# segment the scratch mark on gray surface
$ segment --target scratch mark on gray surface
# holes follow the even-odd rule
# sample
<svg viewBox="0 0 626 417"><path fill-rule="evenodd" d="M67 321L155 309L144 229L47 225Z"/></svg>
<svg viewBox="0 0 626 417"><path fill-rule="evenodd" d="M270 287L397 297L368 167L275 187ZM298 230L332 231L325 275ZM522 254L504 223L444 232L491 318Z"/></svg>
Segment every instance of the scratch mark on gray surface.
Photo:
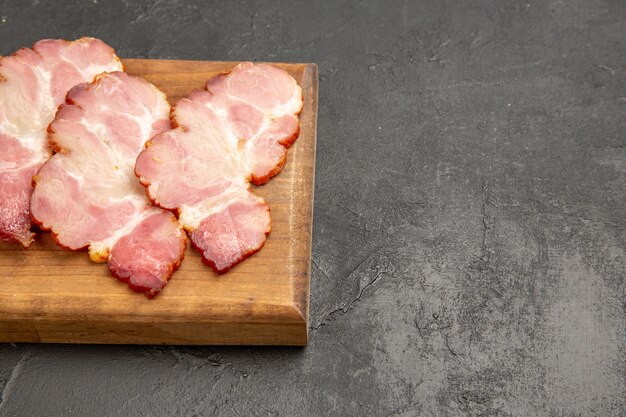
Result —
<svg viewBox="0 0 626 417"><path fill-rule="evenodd" d="M420 404L418 403L409 403L411 404L404 405L398 408L393 410L388 414L387 413L386 417L392 417L400 415L409 411L413 411L418 412L421 408Z"/></svg>
<svg viewBox="0 0 626 417"><path fill-rule="evenodd" d="M337 340L340 345L344 347L344 349L348 352L355 358L367 367L377 372L377 368L371 364L367 362L346 345L341 339L342 338L338 338Z"/></svg>
<svg viewBox="0 0 626 417"><path fill-rule="evenodd" d="M324 269L320 267L320 266L315 259L316 258L312 258L312 262L314 266L318 269L327 280L332 281L331 277L328 274Z"/></svg>
<svg viewBox="0 0 626 417"><path fill-rule="evenodd" d="M444 341L445 345L448 350L453 356L457 357L458 355L451 347L449 343L449 338L448 334L444 334Z"/></svg>
<svg viewBox="0 0 626 417"><path fill-rule="evenodd" d="M327 323L335 314L339 313L340 316L344 315L354 308L355 304L359 302L362 298L366 291L373 285L381 278L383 274L388 273L388 270L381 270L376 266L371 268L377 270L377 272L373 279L365 285L359 289L359 294L346 305L335 309L325 315L323 320L315 326L309 328L313 331L318 329ZM351 270L347 277L349 278L363 263L369 259L369 257L367 257ZM385 262L387 268L389 263Z"/></svg>
<svg viewBox="0 0 626 417"><path fill-rule="evenodd" d="M30 352L26 351L24 354L13 368L5 385L0 393L0 410L5 406L6 402L14 387L23 367L24 363L28 361L31 357Z"/></svg>
<svg viewBox="0 0 626 417"><path fill-rule="evenodd" d="M599 69L610 72L611 75L615 75L615 73L616 71L612 68L608 66L598 64L594 65Z"/></svg>
<svg viewBox="0 0 626 417"><path fill-rule="evenodd" d="M483 191L484 197L482 202L481 211L482 218L481 219L483 228L482 233L482 238L480 250L481 250L480 259L487 262L488 258L489 252L486 245L487 234L489 230L489 226L487 220L487 213L486 215L487 203L489 198L488 191L488 187L485 185L483 185Z"/></svg>
<svg viewBox="0 0 626 417"><path fill-rule="evenodd" d="M170 349L171 354L180 362L184 362L188 368L195 369L200 369L208 365L214 367L230 366L230 363L222 361L221 356L218 354L203 356L190 354L180 351L178 347L174 346L171 346ZM193 362L199 362L195 364Z"/></svg>

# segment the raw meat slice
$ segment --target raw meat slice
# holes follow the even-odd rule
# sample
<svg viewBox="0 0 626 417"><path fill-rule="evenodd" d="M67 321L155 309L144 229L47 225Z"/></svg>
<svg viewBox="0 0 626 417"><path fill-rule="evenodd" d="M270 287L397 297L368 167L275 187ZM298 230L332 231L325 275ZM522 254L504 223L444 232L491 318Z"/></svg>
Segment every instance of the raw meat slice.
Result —
<svg viewBox="0 0 626 417"><path fill-rule="evenodd" d="M288 147L296 140L299 132L298 115L302 107L302 90L290 75L277 67L265 64L242 63L230 72L207 81L207 91L196 91L177 103L173 112L173 121L177 128L160 134L150 140L137 160L135 172L155 204L178 212L180 224L190 233L192 243L202 254L203 260L218 273L223 273L262 247L270 230L269 208L264 200L251 192L249 181L257 185L265 183L280 171L285 162Z"/></svg>
<svg viewBox="0 0 626 417"><path fill-rule="evenodd" d="M152 206L133 171L136 158L150 137L169 128L169 105L164 94L145 80L119 72L98 75L93 83L79 84L69 91L65 104L61 105L54 120L49 126L50 140L57 153L46 162L35 177L31 205L33 219L41 224L42 229L51 229L59 245L75 250L88 247L91 259L96 262L108 262L112 274L135 290L144 292L150 297L156 295L165 285L182 260L186 241L185 234L172 213Z"/></svg>
<svg viewBox="0 0 626 417"><path fill-rule="evenodd" d="M35 43L31 49L22 48L13 55L0 58L0 240L22 244L26 248L32 242L34 234L30 231L31 223L29 205L32 188L32 177L52 153L47 141L46 128L53 119L58 106L62 103L68 90L76 84L90 81L101 72L122 70L123 66L111 47L95 38L82 38L72 42L61 40L43 40Z"/></svg>

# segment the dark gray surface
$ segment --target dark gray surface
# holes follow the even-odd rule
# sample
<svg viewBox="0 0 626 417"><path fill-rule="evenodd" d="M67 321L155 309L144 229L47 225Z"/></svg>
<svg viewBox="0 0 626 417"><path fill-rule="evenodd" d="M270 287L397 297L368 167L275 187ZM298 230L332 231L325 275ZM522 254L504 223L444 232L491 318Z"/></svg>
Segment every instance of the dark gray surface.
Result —
<svg viewBox="0 0 626 417"><path fill-rule="evenodd" d="M242 3L79 1L47 2L10 0L0 7L0 53L7 53L45 37L97 36L108 42L124 57L315 62L320 65L320 102L315 210L310 345L305 349L269 348L0 345L0 416L412 416L417 415L616 416L624 413L624 312L626 125L626 3L622 0L489 1L353 2Z"/></svg>

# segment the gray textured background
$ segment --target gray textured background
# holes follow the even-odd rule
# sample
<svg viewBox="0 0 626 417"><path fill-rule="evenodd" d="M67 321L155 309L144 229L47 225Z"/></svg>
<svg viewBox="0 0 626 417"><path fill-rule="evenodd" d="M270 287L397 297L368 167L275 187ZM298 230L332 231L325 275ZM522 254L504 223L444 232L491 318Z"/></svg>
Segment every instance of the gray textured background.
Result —
<svg viewBox="0 0 626 417"><path fill-rule="evenodd" d="M626 2L619 0L355 2L315 2L58 1L52 2L11 0L0 3L0 53L6 54L46 37L100 36L124 57L315 62L321 67L310 343L306 349L269 348L0 345L0 416L430 416L616 416L624 414L624 311L626 124Z"/></svg>

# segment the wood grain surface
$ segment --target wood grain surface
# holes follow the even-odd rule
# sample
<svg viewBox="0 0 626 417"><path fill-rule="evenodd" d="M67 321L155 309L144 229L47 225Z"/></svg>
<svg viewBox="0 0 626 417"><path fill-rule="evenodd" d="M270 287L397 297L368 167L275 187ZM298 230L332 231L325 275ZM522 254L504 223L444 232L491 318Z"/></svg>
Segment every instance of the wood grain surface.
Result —
<svg viewBox="0 0 626 417"><path fill-rule="evenodd" d="M313 64L276 64L289 72L303 88L304 106L300 117L301 127L300 137L290 149L283 171L267 184L252 190L267 200L271 210L272 230L263 249L224 275L218 276L202 263L198 252L188 246L183 264L160 295L151 301L112 278L105 264L92 263L85 252L64 250L54 244L49 233L37 233L36 242L27 250L15 245L0 243L0 342L17 342L172 344L239 344L306 345L308 335L309 285L317 110L317 66ZM183 61L127 59L123 62L128 73L142 76L165 92L173 104L194 89L201 88L207 79L234 66L236 62Z"/></svg>

